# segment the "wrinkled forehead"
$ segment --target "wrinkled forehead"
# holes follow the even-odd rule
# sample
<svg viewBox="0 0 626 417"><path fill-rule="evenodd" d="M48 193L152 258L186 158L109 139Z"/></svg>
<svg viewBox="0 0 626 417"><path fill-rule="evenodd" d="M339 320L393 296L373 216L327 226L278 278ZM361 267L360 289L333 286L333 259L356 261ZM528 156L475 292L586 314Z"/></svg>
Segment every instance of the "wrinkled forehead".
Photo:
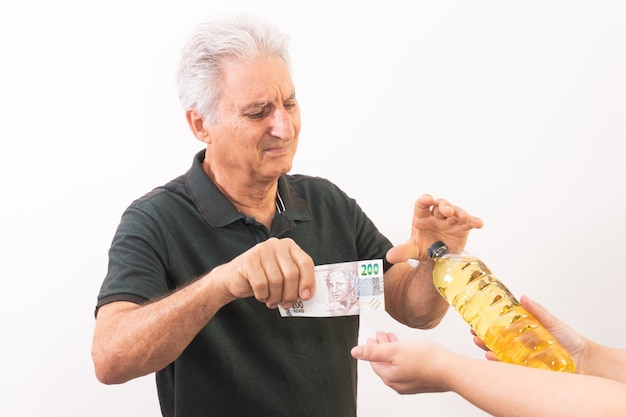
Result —
<svg viewBox="0 0 626 417"><path fill-rule="evenodd" d="M295 89L289 68L281 58L277 57L259 57L251 59L230 59L224 66L220 75L220 88L223 98L229 97L238 101L259 101L275 99L286 99L295 95ZM277 95L280 97L272 97Z"/></svg>

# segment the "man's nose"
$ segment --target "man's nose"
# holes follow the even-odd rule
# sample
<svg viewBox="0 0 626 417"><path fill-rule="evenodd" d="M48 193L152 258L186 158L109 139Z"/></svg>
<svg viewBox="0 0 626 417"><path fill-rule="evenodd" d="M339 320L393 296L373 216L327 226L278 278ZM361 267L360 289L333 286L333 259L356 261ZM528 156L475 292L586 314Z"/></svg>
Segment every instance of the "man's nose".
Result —
<svg viewBox="0 0 626 417"><path fill-rule="evenodd" d="M284 140L288 140L292 139L295 135L295 128L292 120L290 114L286 110L281 108L277 108L273 113L271 129L271 135L280 138Z"/></svg>

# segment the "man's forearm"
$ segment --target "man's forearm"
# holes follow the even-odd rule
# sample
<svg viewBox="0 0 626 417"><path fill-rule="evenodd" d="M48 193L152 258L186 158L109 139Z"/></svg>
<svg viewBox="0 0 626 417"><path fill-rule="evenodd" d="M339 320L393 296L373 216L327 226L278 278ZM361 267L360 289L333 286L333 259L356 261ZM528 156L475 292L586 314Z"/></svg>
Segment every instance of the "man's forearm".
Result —
<svg viewBox="0 0 626 417"><path fill-rule="evenodd" d="M396 320L411 327L425 329L435 327L441 320L450 306L437 291L432 282L432 261L425 261L414 267L406 262L393 265L385 274L385 302L388 313Z"/></svg>
<svg viewBox="0 0 626 417"><path fill-rule="evenodd" d="M107 384L117 384L158 371L175 360L219 309L229 300L218 294L215 288L215 280L209 278L199 280L181 289L162 299L143 305L139 305L127 302L115 302L104 306L99 310L93 342L92 353L96 374L100 381Z"/></svg>

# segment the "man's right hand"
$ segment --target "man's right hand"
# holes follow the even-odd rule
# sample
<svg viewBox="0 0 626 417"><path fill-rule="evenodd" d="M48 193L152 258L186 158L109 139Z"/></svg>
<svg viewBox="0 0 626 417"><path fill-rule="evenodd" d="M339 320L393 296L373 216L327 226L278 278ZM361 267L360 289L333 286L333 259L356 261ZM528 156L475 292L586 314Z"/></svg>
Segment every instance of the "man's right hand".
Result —
<svg viewBox="0 0 626 417"><path fill-rule="evenodd" d="M266 304L268 308L276 308L279 304L286 308L291 308L298 297L306 301L311 298L315 290L315 283L314 264L312 258L306 253L290 238L272 238L260 243L235 258L230 262L219 267L227 272L220 271L220 276L225 278L224 286L233 299L254 296L257 300Z"/></svg>

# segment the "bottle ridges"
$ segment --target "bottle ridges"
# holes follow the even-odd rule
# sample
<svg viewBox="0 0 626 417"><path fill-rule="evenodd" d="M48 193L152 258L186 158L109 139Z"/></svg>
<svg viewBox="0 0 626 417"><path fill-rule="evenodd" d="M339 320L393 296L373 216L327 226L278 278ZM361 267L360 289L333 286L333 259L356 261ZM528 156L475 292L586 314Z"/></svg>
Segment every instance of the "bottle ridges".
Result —
<svg viewBox="0 0 626 417"><path fill-rule="evenodd" d="M496 356L501 361L539 368L561 371L573 372L575 367L570 355L538 321L524 309L508 288L494 276L486 265L477 258L460 254L448 254L440 258L436 258L433 278L435 285L444 298L450 303Z"/></svg>

